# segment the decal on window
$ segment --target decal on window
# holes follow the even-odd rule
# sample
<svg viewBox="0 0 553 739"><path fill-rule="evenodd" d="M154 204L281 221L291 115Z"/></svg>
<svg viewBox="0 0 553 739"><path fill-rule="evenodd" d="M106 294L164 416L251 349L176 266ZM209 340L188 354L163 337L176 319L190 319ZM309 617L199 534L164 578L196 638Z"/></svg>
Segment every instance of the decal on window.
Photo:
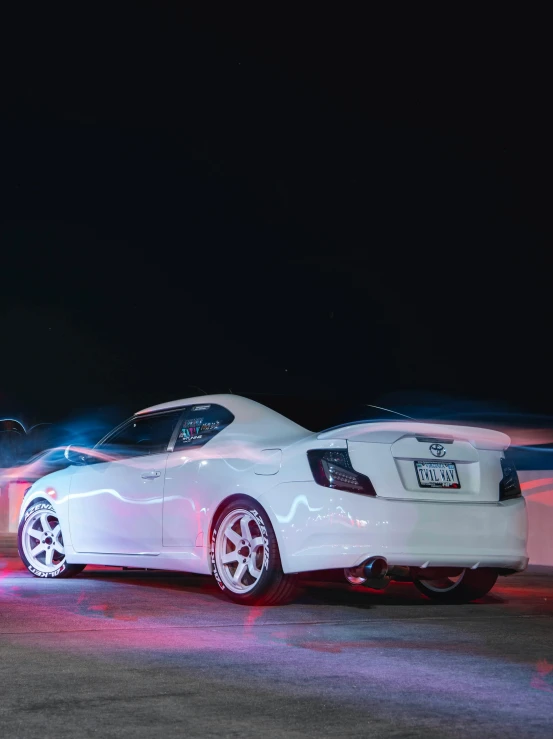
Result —
<svg viewBox="0 0 553 739"><path fill-rule="evenodd" d="M201 438L201 433L200 433L203 417L198 417L200 418L187 419L186 426L182 427L181 431L179 435L179 440L185 443L189 442L193 440Z"/></svg>
<svg viewBox="0 0 553 739"><path fill-rule="evenodd" d="M203 417L197 417L199 418L185 419L186 427L191 428L196 427L200 427L203 421Z"/></svg>
<svg viewBox="0 0 553 739"><path fill-rule="evenodd" d="M218 428L221 422L219 420L211 422L201 424L200 431L203 433L208 433L213 431Z"/></svg>
<svg viewBox="0 0 553 739"><path fill-rule="evenodd" d="M175 445L175 449L186 446L200 446L208 442L227 427L234 420L234 416L225 408L216 404L208 404L200 406L193 406L183 420L177 440Z"/></svg>
<svg viewBox="0 0 553 739"><path fill-rule="evenodd" d="M182 443L188 443L197 440L201 439L203 435L201 434L191 434L189 429L183 429L179 437L179 441Z"/></svg>

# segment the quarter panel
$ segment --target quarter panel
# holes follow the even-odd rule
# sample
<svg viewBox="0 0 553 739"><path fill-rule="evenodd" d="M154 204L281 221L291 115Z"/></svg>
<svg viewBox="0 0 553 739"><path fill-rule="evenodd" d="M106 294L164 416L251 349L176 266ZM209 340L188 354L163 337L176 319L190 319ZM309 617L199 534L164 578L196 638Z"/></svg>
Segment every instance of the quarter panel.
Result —
<svg viewBox="0 0 553 739"><path fill-rule="evenodd" d="M266 462L263 453L265 445L261 446L248 439L237 439L228 435L220 441L217 437L203 447L178 450L170 454L167 462L163 512L163 547L181 548L194 546L200 541L207 552L209 545L209 532L213 516L221 502L232 495L243 494L255 499L264 491L273 487L281 476L281 472L273 468L270 475L256 474L257 464Z"/></svg>

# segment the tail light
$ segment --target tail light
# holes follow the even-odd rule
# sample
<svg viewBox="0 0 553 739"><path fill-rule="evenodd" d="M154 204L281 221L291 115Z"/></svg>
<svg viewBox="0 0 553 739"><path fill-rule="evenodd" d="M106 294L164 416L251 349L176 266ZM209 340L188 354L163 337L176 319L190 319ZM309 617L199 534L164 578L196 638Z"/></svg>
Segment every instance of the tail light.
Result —
<svg viewBox="0 0 553 739"><path fill-rule="evenodd" d="M512 462L502 458L501 463L503 474L503 478L500 482L499 487L499 500L505 500L520 497L522 493L516 468Z"/></svg>
<svg viewBox="0 0 553 739"><path fill-rule="evenodd" d="M376 496L376 492L369 478L353 469L347 450L337 450L327 449L325 450L311 450L307 452L308 459L315 481L320 485L330 488L371 496Z"/></svg>

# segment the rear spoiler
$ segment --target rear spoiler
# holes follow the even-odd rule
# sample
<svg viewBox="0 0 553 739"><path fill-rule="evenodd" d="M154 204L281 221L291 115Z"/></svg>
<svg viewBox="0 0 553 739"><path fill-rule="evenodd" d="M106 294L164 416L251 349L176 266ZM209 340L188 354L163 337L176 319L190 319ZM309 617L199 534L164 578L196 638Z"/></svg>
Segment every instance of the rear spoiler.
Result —
<svg viewBox="0 0 553 739"><path fill-rule="evenodd" d="M403 437L416 437L449 443L456 440L470 442L476 449L489 450L503 450L509 447L511 441L508 435L495 430L464 426L458 426L446 424L409 421L387 421L383 422L361 422L346 424L328 429L318 434L317 438L321 440L338 439L365 442L391 444Z"/></svg>

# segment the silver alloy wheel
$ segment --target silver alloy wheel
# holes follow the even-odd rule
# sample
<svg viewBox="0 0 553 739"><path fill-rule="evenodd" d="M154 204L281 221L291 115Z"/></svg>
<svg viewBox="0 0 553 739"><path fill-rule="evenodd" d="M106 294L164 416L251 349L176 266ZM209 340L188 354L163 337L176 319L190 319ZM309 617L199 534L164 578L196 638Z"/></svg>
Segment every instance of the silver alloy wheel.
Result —
<svg viewBox="0 0 553 739"><path fill-rule="evenodd" d="M222 521L218 531L215 546L215 559L218 571L225 586L234 593L248 593L256 586L263 572L264 552L266 540L262 534L256 520L249 510L243 509L237 509L230 512Z"/></svg>
<svg viewBox="0 0 553 739"><path fill-rule="evenodd" d="M467 569L463 569L459 575L452 577L445 577L435 580L423 580L419 578L419 581L430 591L441 593L446 593L452 591L459 586L463 579Z"/></svg>
<svg viewBox="0 0 553 739"><path fill-rule="evenodd" d="M60 524L55 514L51 511L45 511L39 509L30 515L23 527L21 542L24 554L30 565L41 572L48 573L56 571L65 561L65 553Z"/></svg>

